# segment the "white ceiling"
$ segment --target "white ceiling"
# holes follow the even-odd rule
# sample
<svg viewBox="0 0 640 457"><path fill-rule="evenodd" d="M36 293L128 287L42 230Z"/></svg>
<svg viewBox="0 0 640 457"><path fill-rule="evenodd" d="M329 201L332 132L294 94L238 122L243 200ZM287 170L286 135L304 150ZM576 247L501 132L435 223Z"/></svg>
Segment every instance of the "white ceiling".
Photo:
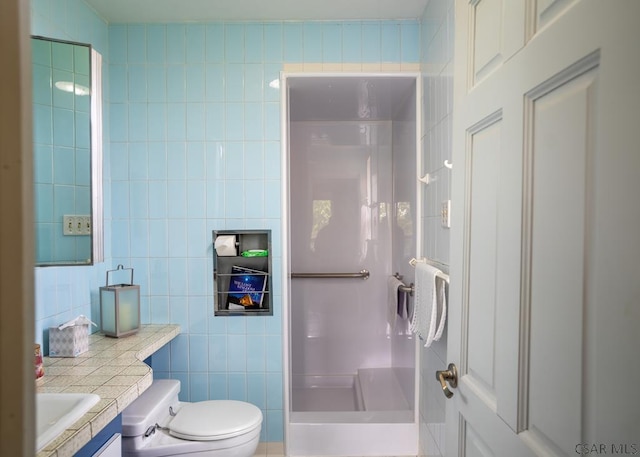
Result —
<svg viewBox="0 0 640 457"><path fill-rule="evenodd" d="M103 17L111 23L172 22L244 21L299 20L345 20L354 19L371 20L420 18L429 0L86 0Z"/></svg>

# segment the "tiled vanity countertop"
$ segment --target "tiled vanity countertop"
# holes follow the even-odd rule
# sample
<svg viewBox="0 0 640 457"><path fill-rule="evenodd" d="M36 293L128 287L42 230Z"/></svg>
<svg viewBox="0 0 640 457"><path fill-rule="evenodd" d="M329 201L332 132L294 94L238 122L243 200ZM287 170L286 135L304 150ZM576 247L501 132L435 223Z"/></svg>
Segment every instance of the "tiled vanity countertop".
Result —
<svg viewBox="0 0 640 457"><path fill-rule="evenodd" d="M151 385L153 378L151 368L142 361L154 353L180 333L180 325L143 325L138 333L122 338L112 338L99 334L89 335L89 350L75 358L44 358L45 375L42 382L36 388L37 392L44 393L50 392L93 393L99 395L101 399L90 411L37 454L37 457L71 457L96 435L143 392Z"/></svg>

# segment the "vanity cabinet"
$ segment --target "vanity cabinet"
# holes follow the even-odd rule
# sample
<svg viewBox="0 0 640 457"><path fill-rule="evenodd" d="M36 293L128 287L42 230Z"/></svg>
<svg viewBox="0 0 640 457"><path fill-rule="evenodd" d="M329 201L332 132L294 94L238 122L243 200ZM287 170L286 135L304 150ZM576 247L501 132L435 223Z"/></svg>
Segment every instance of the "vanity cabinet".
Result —
<svg viewBox="0 0 640 457"><path fill-rule="evenodd" d="M214 315L219 316L246 315L273 315L272 296L272 275L271 230L213 230L213 270L214 292Z"/></svg>

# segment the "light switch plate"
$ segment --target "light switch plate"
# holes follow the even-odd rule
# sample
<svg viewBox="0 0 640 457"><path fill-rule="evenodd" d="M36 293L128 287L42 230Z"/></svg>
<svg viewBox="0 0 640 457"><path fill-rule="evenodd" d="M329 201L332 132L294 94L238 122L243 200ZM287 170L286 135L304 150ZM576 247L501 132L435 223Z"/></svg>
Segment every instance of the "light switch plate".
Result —
<svg viewBox="0 0 640 457"><path fill-rule="evenodd" d="M74 236L91 235L92 222L90 215L63 215L63 235L68 236Z"/></svg>
<svg viewBox="0 0 640 457"><path fill-rule="evenodd" d="M442 202L441 209L441 223L442 227L446 228L450 228L451 227L450 216L451 204L451 200L447 200Z"/></svg>

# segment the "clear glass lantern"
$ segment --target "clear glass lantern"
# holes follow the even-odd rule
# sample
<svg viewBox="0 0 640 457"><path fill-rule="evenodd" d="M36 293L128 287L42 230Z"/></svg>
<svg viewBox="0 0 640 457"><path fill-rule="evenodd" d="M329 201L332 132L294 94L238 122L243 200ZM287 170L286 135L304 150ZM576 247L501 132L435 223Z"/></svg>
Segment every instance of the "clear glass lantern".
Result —
<svg viewBox="0 0 640 457"><path fill-rule="evenodd" d="M106 286L100 288L101 330L105 335L118 338L136 333L140 327L140 286L133 284L133 268L124 269L122 265L118 265L117 269L107 271L107 279ZM109 284L109 273L115 272L121 270L131 270L130 284Z"/></svg>

